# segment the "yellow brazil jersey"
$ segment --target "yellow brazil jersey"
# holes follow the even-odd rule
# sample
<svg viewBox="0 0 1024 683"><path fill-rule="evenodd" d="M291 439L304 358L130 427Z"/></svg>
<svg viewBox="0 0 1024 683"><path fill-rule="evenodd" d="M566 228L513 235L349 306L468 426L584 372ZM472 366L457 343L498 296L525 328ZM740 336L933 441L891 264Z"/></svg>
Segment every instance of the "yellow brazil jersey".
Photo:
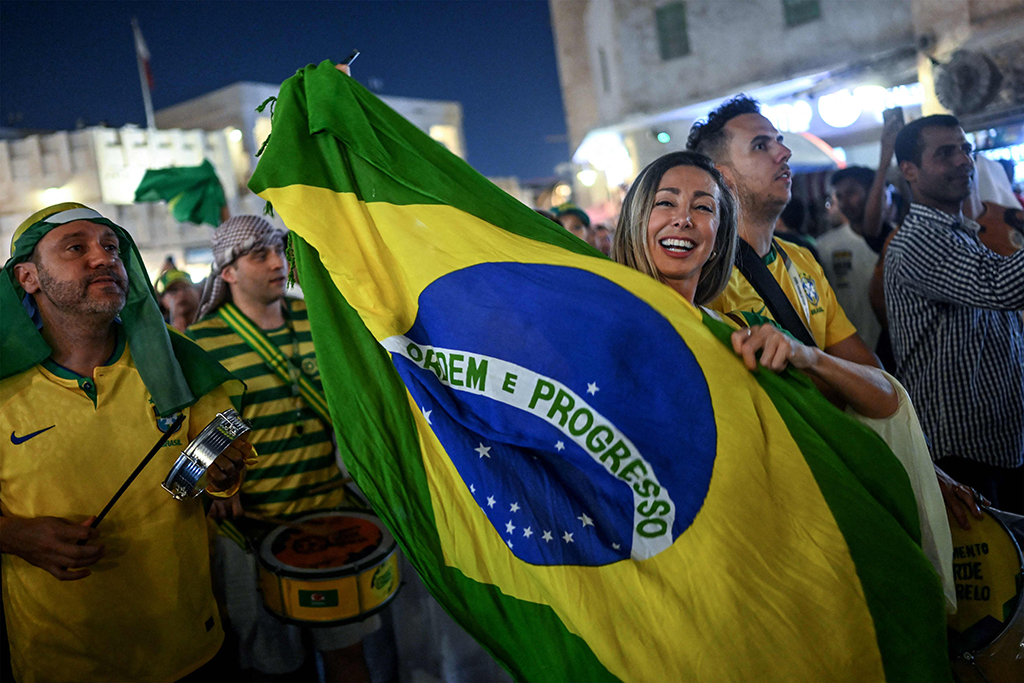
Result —
<svg viewBox="0 0 1024 683"><path fill-rule="evenodd" d="M246 510L273 517L289 517L317 510L336 508L346 502L343 490L337 487L343 476L338 466L331 432L293 387L281 379L215 312L188 329L187 334L247 386L243 404L243 416L252 423L251 442L259 453L259 463L248 468L241 490L241 503ZM278 329L263 331L267 339L322 392L305 304L301 299L285 298L288 323Z"/></svg>
<svg viewBox="0 0 1024 683"><path fill-rule="evenodd" d="M173 681L202 665L216 653L224 638L211 586L207 528L201 499L178 502L160 486L184 447L221 411L232 406L226 390L221 386L184 411L186 419L98 526L104 558L92 567L90 577L65 583L13 554L2 554L3 604L9 631L13 671L18 681ZM99 512L170 425L172 419L158 419L130 354L122 344L110 361L85 379L49 361L0 382L0 508L4 517L59 517L77 523Z"/></svg>
<svg viewBox="0 0 1024 683"><path fill-rule="evenodd" d="M856 330L843 311L819 264L806 248L793 244L786 244L784 248L790 258L798 276L808 305L809 319L805 314L792 277L773 240L771 251L764 259L766 265L801 318L806 324L819 348L825 349L851 336ZM735 266L726 290L707 307L720 313L741 315L745 312L752 312L774 320L761 297Z"/></svg>

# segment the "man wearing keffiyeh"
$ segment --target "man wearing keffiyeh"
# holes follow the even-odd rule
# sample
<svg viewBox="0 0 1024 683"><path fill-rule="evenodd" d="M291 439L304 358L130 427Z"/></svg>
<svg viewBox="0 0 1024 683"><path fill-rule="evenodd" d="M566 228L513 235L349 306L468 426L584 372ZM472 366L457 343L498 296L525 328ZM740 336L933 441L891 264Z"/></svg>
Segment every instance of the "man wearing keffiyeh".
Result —
<svg viewBox="0 0 1024 683"><path fill-rule="evenodd" d="M341 507L346 501L343 475L338 465L333 442L333 429L323 392L304 301L285 296L289 264L285 256L285 234L258 216L234 216L221 225L212 236L214 261L200 305L199 321L187 330L189 335L218 358L225 367L246 381L249 392L243 405L243 416L254 424L250 438L261 454L259 466L252 468L238 495L216 503L209 514L219 518L235 518L227 534L217 538L217 573L224 588L227 612L239 643L239 666L269 675L291 674L301 666L306 656L301 629L278 621L265 610L257 590L255 560L229 538L234 525L250 534L258 532L242 514L274 518L294 518L311 512ZM362 622L338 627L310 629L312 642L322 656L327 680L369 680L362 649L361 638L380 627L378 615Z"/></svg>
<svg viewBox="0 0 1024 683"><path fill-rule="evenodd" d="M214 261L201 298L197 320L201 320L219 308L224 302L232 300L229 282L235 278L230 270L227 281L224 277L224 269L230 267L237 270L239 258L255 253L265 256L267 251L281 251L283 268L283 253L285 242L285 233L258 216L242 215L227 219L214 233L212 244ZM287 277L287 270L280 274L276 272L277 268L271 268L271 277L264 284L268 285L266 292L254 293L260 300L270 296L270 303L280 300L284 295Z"/></svg>
<svg viewBox="0 0 1024 683"><path fill-rule="evenodd" d="M223 635L211 589L204 509L199 499L176 502L159 485L183 450L218 413L232 407L231 393L240 394L241 384L195 344L165 326L138 251L126 231L87 206L70 203L49 207L28 218L14 233L10 259L0 272L0 353L3 365L0 380L0 512L0 547L4 585L3 597L15 677L21 681L174 680L197 670L219 650ZM237 440L210 468L208 491L230 496L237 486L249 445ZM163 433L176 429L96 529L89 524Z"/></svg>

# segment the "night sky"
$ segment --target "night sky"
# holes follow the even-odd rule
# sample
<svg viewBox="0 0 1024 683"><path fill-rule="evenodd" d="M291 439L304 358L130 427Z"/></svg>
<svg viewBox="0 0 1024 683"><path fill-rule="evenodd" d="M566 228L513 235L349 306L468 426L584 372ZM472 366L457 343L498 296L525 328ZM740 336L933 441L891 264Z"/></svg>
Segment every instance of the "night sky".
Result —
<svg viewBox="0 0 1024 683"><path fill-rule="evenodd" d="M152 99L157 110L239 81L280 83L306 64L345 57L355 47L363 52L354 65L354 77L381 94L461 101L469 162L487 176L516 175L523 179L552 175L554 166L569 157L547 1L530 0L507 2L494 0L431 2L303 2L22 2L0 1L0 125L41 129L72 129L80 118L90 125L103 121L112 126L145 122L130 21L136 15L149 49L156 84Z"/></svg>

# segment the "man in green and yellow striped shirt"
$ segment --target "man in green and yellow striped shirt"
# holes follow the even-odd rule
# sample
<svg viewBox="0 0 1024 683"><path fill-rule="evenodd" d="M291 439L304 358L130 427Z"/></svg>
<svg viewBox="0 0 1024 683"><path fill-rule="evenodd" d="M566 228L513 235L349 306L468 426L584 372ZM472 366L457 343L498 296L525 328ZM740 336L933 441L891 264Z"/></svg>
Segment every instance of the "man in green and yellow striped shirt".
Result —
<svg viewBox="0 0 1024 683"><path fill-rule="evenodd" d="M192 326L187 333L248 387L244 402L244 416L253 424L253 442L259 445L260 463L250 469L239 499L241 509L270 517L287 517L341 505L345 497L340 487L321 492L316 491L341 480L342 476L337 464L330 432L314 411L259 358L221 318L214 314ZM316 363L305 304L302 300L286 297L282 301L287 322L263 332L290 360L315 371ZM316 375L310 379L319 390L320 378Z"/></svg>
<svg viewBox="0 0 1024 683"><path fill-rule="evenodd" d="M304 301L285 296L288 269L284 251L284 233L257 216L235 216L215 231L213 242L214 265L204 291L197 322L188 329L188 335L247 386L242 415L253 424L250 439L259 454L259 464L251 468L238 496L215 503L211 517L238 517L244 513L273 518L289 518L344 505L345 495L332 437L332 428L323 393ZM257 593L255 561L237 546L220 537L218 551L228 613L240 643L240 665L267 674L287 674L301 667L305 655L300 630L277 621L263 610ZM312 629L314 643L323 656L328 680L369 680L360 644L363 637L379 627L379 616L360 623L341 627Z"/></svg>

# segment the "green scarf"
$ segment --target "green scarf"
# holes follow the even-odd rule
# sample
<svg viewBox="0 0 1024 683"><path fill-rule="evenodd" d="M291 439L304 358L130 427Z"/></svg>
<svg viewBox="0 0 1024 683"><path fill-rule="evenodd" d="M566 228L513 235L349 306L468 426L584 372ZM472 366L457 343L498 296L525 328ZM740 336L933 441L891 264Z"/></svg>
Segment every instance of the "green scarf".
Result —
<svg viewBox="0 0 1024 683"><path fill-rule="evenodd" d="M0 380L26 371L50 357L51 351L23 303L26 295L14 276L14 266L29 259L39 241L50 231L68 222L83 220L110 227L119 238L121 258L128 274L128 290L125 304L120 316L137 369L161 417L170 415L194 403L201 397L220 385L237 380L199 347L183 336L169 331L163 319L141 257L133 240L126 230L81 204L65 203L49 207L31 216L16 231L12 240L11 257L0 271L0 338Z"/></svg>

